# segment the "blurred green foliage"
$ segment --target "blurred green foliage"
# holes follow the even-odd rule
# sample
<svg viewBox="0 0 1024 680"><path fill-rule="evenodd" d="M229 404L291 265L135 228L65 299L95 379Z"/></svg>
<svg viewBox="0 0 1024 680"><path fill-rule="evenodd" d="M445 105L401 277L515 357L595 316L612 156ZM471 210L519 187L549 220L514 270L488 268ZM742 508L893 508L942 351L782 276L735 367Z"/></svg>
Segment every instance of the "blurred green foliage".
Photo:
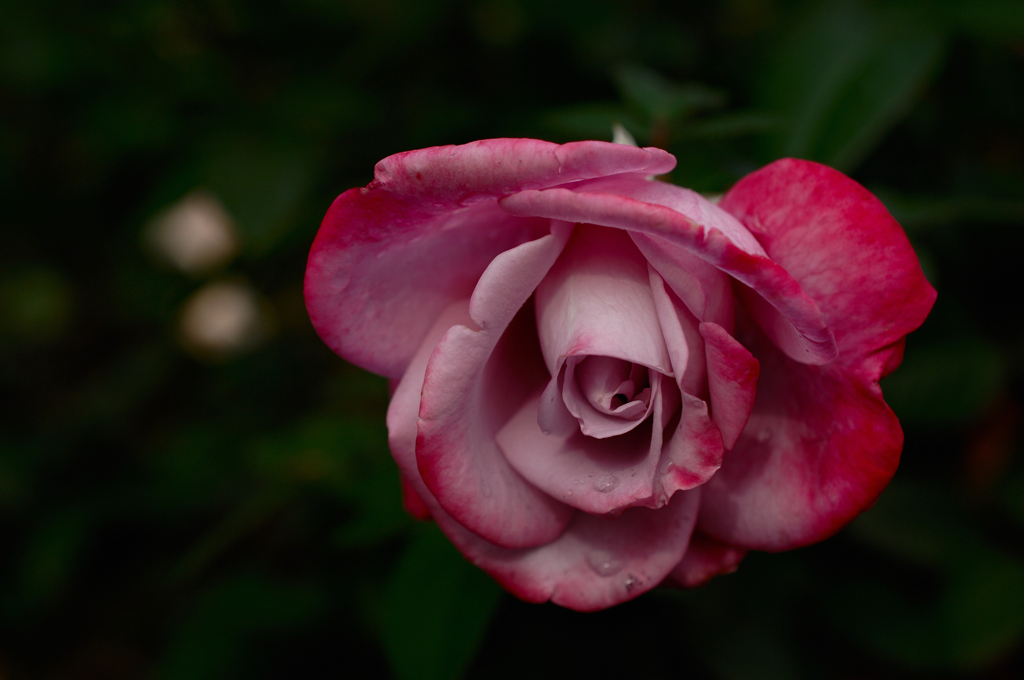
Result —
<svg viewBox="0 0 1024 680"><path fill-rule="evenodd" d="M1024 676L1024 281L1024 5L1018 0L723 0L705 3L508 0L148 0L93 3L0 1L0 399L0 678L466 677L927 678ZM694 592L655 592L610 611L589 615L516 602L456 553L433 526L417 524L402 511L397 473L386 449L387 383L347 365L322 346L305 317L301 285L307 249L333 196L370 180L374 162L396 151L496 136L533 136L559 141L609 137L614 123L681 159L670 180L713 194L782 154L835 164L875 191L905 226L940 297L932 317L908 342L905 365L882 384L907 433L903 465L876 505L832 541L785 555L750 555L737 572ZM155 257L147 237L199 192L220 207L200 216L207 234L227 217L238 245L210 270L176 268L174 257ZM232 323L193 326L211 314Z"/></svg>

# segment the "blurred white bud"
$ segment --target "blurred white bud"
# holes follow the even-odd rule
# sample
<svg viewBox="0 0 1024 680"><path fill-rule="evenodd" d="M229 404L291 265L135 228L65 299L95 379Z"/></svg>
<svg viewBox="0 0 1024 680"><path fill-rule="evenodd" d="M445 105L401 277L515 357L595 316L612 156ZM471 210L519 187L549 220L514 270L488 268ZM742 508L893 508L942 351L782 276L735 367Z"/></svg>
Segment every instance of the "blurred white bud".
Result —
<svg viewBox="0 0 1024 680"><path fill-rule="evenodd" d="M616 144L635 146L639 146L632 134L622 125L618 122L614 123L612 128L613 132L613 137L612 142Z"/></svg>
<svg viewBox="0 0 1024 680"><path fill-rule="evenodd" d="M225 358L255 347L271 331L271 312L269 306L249 284L237 281L223 281L207 284L186 300L181 309L178 328L180 342L188 352L200 358Z"/></svg>
<svg viewBox="0 0 1024 680"><path fill-rule="evenodd" d="M238 239L232 219L218 199L208 192L195 189L156 217L147 230L146 237L149 247L160 257L185 274L192 276L200 276L211 272L228 263L238 252Z"/></svg>

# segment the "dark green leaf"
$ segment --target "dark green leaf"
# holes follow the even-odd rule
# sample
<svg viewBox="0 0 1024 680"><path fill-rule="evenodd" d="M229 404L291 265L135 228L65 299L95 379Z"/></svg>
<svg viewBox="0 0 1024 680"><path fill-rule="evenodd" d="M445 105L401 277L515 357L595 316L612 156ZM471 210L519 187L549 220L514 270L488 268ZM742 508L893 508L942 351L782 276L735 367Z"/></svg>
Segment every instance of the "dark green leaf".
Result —
<svg viewBox="0 0 1024 680"><path fill-rule="evenodd" d="M483 572L464 559L434 525L423 526L399 563L386 595L381 630L384 645L398 680L451 680L459 677L471 659L501 596L501 589Z"/></svg>
<svg viewBox="0 0 1024 680"><path fill-rule="evenodd" d="M849 172L869 154L886 133L908 110L935 72L944 46L941 34L917 25L912 14L884 15L854 0L837 0L827 2L795 29L789 39L785 40L769 69L761 96L765 106L786 116L788 121L782 134L774 137L772 151L773 156L791 156L815 160Z"/></svg>
<svg viewBox="0 0 1024 680"><path fill-rule="evenodd" d="M616 84L625 100L638 107L652 120L668 120L686 117L698 111L719 108L725 104L724 94L700 84L681 84L673 83L656 72L640 66L627 65L616 68L613 73Z"/></svg>

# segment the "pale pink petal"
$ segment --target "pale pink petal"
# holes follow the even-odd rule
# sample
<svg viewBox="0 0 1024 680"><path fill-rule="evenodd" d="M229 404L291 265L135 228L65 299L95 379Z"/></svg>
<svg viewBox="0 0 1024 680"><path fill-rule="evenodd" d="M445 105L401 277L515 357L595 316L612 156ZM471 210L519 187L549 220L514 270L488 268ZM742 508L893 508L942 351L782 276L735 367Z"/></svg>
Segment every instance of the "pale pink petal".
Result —
<svg viewBox="0 0 1024 680"><path fill-rule="evenodd" d="M673 292L699 321L713 321L731 332L734 323L735 303L731 281L728 274L688 251L673 244L665 239L631 231L630 236L650 265L668 285Z"/></svg>
<svg viewBox="0 0 1024 680"><path fill-rule="evenodd" d="M837 354L834 338L815 302L783 268L764 256L748 252L732 241L718 228L706 228L689 217L671 208L639 201L619 194L587 193L585 187L578 192L557 187L545 190L524 191L501 200L502 207L518 216L542 216L557 219L612 227L659 237L704 259L753 289L765 300L764 309L754 312L763 316L763 326L774 342L790 356L804 363L823 364L834 360ZM620 179L623 193L631 186L644 180L624 177Z"/></svg>
<svg viewBox="0 0 1024 680"><path fill-rule="evenodd" d="M759 371L759 363L748 350L720 326L711 322L706 322L699 325L699 330L705 341L705 352L712 418L721 431L724 445L727 450L732 448L746 425L754 405Z"/></svg>
<svg viewBox="0 0 1024 680"><path fill-rule="evenodd" d="M650 401L651 386L646 367L610 357L598 356L574 356L574 375L581 396L586 398L590 406L604 414L627 419L640 419L647 410L645 402Z"/></svg>
<svg viewBox="0 0 1024 680"><path fill-rule="evenodd" d="M675 429L669 433L662 451L658 472L657 485L660 497L669 497L678 490L691 489L707 481L719 468L725 451L722 436L709 414L706 399L708 392L704 341L699 329L699 323L686 306L668 289L660 275L651 268L649 272L652 292L658 312L659 322L669 350L680 397Z"/></svg>
<svg viewBox="0 0 1024 680"><path fill-rule="evenodd" d="M647 367L611 357L591 355L565 357L557 375L552 380L562 381L562 400L568 411L579 422L579 429L585 436L600 439L621 435L633 429L648 417L657 399L661 384L660 377L652 377ZM538 414L539 424L543 418Z"/></svg>
<svg viewBox="0 0 1024 680"><path fill-rule="evenodd" d="M695 530L683 559L673 570L668 580L685 588L694 588L705 584L715 576L735 572L748 550L717 541L698 530Z"/></svg>
<svg viewBox="0 0 1024 680"><path fill-rule="evenodd" d="M629 507L661 508L677 491L693 489L708 480L721 465L723 450L721 435L709 416L706 404L701 400L686 394L681 395L670 377L656 374L662 384L651 417L627 434L601 441L578 433L556 436L541 431L534 417L541 395L528 400L498 434L497 441L510 464L534 485L567 504L590 514L618 513Z"/></svg>
<svg viewBox="0 0 1024 680"><path fill-rule="evenodd" d="M551 601L562 606L580 611L597 611L634 598L660 584L682 558L692 533L699 504L699 489L677 494L667 506L660 509L632 508L613 519L577 512L568 528L557 540L534 549L508 550L485 543L444 516L437 517L438 524L463 554L493 577L506 589L521 599L533 602Z"/></svg>
<svg viewBox="0 0 1024 680"><path fill-rule="evenodd" d="M531 308L522 306L558 256L570 234L571 224L550 235L498 255L482 276L470 302L471 321L451 327L433 350L424 376L415 451L420 475L437 502L460 524L492 543L508 547L528 547L550 542L564 530L572 510L527 482L510 466L495 443L495 435L533 390L543 386L548 378L537 347Z"/></svg>
<svg viewBox="0 0 1024 680"><path fill-rule="evenodd" d="M429 359L436 345L453 326L471 322L469 315L469 299L451 304L441 313L427 333L404 374L393 388L386 419L389 447L398 466L403 480L410 483L425 504L428 499L424 493L415 453L422 386ZM432 495L429 500L433 502Z"/></svg>
<svg viewBox="0 0 1024 680"><path fill-rule="evenodd" d="M618 230L579 225L557 262L536 289L537 327L546 364L551 375L558 375L560 358L573 355L602 355L644 365L666 373L670 372L669 358L660 331L649 284L649 276L646 261L626 234Z"/></svg>
<svg viewBox="0 0 1024 680"><path fill-rule="evenodd" d="M649 280L661 334L664 338L671 364L671 371L682 392L698 396L706 396L707 388L707 369L704 354L704 340L698 329L699 322L690 311L666 286L665 281L653 268L649 268Z"/></svg>
<svg viewBox="0 0 1024 680"><path fill-rule="evenodd" d="M597 141L560 145L530 139L496 139L457 146L437 147L398 154L378 162L374 180L367 188L350 190L338 197L326 215L310 252L305 283L306 304L314 327L329 347L356 365L393 378L400 377L435 319L449 304L469 296L479 276L497 254L547 233L547 220L520 220L497 208L494 199L525 188L540 188L617 173L658 174L674 168L675 158L660 149L640 149Z"/></svg>
<svg viewBox="0 0 1024 680"><path fill-rule="evenodd" d="M592 514L614 513L636 505L655 506L653 483L661 451L663 422L661 417L647 419L625 434L607 439L594 439L577 431L561 436L543 433L538 425L537 410L541 397L538 393L524 403L519 410L498 433L497 442L509 463L532 484L568 505Z"/></svg>
<svg viewBox="0 0 1024 680"><path fill-rule="evenodd" d="M566 436L579 431L580 425L579 421L567 408L563 398L563 387L564 369L560 368L558 373L550 379L540 398L537 411L537 424L544 433L557 436Z"/></svg>

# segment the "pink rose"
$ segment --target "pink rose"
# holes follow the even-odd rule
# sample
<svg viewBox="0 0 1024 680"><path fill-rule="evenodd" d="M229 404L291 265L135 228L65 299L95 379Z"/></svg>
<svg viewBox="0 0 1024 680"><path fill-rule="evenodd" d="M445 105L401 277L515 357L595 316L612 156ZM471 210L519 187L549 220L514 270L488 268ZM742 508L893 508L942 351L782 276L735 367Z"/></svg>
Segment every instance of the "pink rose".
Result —
<svg viewBox="0 0 1024 680"><path fill-rule="evenodd" d="M408 506L430 515L464 555L520 598L594 611L630 599L666 580L690 586L734 569L748 549L783 550L822 540L873 503L896 469L903 441L899 423L882 398L878 380L900 364L906 334L921 325L936 298L902 229L873 195L838 171L807 161L782 159L744 178L716 205L692 191L649 178L672 170L676 158L664 151L592 141L560 145L529 139L498 139L396 154L378 163L372 184L343 193L330 208L311 250L304 291L313 325L327 344L345 359L396 381L387 419L391 449L403 477Z"/></svg>

